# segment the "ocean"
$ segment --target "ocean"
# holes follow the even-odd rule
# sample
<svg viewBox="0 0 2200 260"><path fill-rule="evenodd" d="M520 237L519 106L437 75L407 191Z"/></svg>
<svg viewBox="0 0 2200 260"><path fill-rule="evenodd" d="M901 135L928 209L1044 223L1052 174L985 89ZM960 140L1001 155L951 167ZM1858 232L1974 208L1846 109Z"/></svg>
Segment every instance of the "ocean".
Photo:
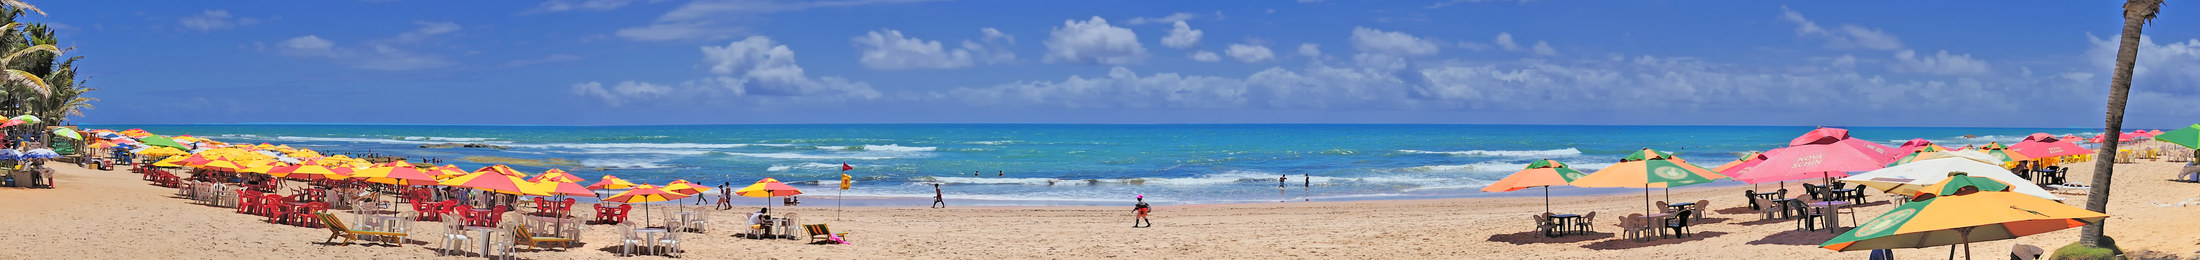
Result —
<svg viewBox="0 0 2200 260"><path fill-rule="evenodd" d="M1134 194L1162 204L1436 198L1488 196L1540 196L1540 192L1483 193L1477 189L1538 159L1555 159L1587 172L1613 164L1619 157L1644 147L1668 150L1705 167L1715 167L1748 152L1776 148L1814 127L1738 126L1421 125L1247 124L1210 125L898 124L845 125L528 126L350 125L95 125L88 128L143 129L163 135L193 135L233 143L275 143L332 152L375 153L416 158L438 158L470 170L487 165L467 158L563 159L572 165L512 165L531 174L558 167L594 181L601 175L614 175L631 181L661 184L677 179L712 185L730 182L737 188L769 176L806 190L805 202L817 203L841 195L884 203L929 203L932 183L940 183L950 202L959 205L1125 205ZM1857 138L1895 146L1914 137L1931 140L1950 147L1991 142L2011 144L2032 133L2094 135L2097 129L1846 127ZM854 188L837 192L841 164L853 165ZM418 147L446 143L477 143L504 146L510 149ZM1640 192L1633 189L1558 188L1563 193ZM1279 188L1278 177L1288 175L1289 179Z"/></svg>

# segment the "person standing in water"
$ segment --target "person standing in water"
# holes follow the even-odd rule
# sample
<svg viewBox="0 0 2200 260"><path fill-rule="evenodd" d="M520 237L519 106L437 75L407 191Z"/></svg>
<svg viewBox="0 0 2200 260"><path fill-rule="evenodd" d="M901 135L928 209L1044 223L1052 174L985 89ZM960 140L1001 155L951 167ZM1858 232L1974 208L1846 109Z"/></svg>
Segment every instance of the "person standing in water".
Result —
<svg viewBox="0 0 2200 260"><path fill-rule="evenodd" d="M1303 201L1310 201L1311 195L1310 191L1311 183L1311 179L1310 174L1302 174L1302 179L1304 182L1302 189L1303 197Z"/></svg>
<svg viewBox="0 0 2200 260"><path fill-rule="evenodd" d="M1149 204L1143 201L1143 196L1138 194L1136 203L1133 210L1136 214L1134 218L1134 228L1139 228L1150 227L1151 223L1148 217L1151 210ZM1145 226L1139 226L1142 221Z"/></svg>
<svg viewBox="0 0 2200 260"><path fill-rule="evenodd" d="M933 204L932 208L945 208L945 204L943 198L943 194L940 188L940 183L932 183L935 187L935 200Z"/></svg>

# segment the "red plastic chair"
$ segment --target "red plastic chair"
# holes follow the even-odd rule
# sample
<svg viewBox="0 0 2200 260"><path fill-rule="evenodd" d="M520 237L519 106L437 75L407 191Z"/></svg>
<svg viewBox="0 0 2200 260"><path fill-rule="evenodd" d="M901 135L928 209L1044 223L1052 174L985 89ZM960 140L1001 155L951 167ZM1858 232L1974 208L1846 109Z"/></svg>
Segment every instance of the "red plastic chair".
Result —
<svg viewBox="0 0 2200 260"><path fill-rule="evenodd" d="M487 227L498 227L502 219L502 216L510 210L507 207L502 205L496 205L488 212L484 213L484 221Z"/></svg>
<svg viewBox="0 0 2200 260"><path fill-rule="evenodd" d="M457 204L453 207L448 209L450 213L460 216L462 225L471 226L480 226L478 222L478 215L473 212L470 205L461 204Z"/></svg>
<svg viewBox="0 0 2200 260"><path fill-rule="evenodd" d="M258 205L257 201L258 199L258 195L250 190L241 190L235 190L238 194L237 209L237 213L244 214L250 214Z"/></svg>
<svg viewBox="0 0 2200 260"><path fill-rule="evenodd" d="M261 194L262 199L259 204L260 208L256 215L267 216L275 216L271 213L279 212L283 207L287 206L287 201L280 194Z"/></svg>
<svg viewBox="0 0 2200 260"><path fill-rule="evenodd" d="M263 216L268 217L268 222L279 224L288 222L289 212L293 209L293 204L280 195L274 194L269 194L265 196L270 203L263 204Z"/></svg>
<svg viewBox="0 0 2200 260"><path fill-rule="evenodd" d="M296 212L287 217L295 225L310 227L322 227L318 221L306 221L313 218L315 213L324 213L328 207L326 203L320 202L312 202L300 205L296 207Z"/></svg>
<svg viewBox="0 0 2200 260"><path fill-rule="evenodd" d="M570 216L571 207L576 203L576 200L572 198L567 198L560 202L556 212L558 217L562 218Z"/></svg>
<svg viewBox="0 0 2200 260"><path fill-rule="evenodd" d="M437 202L429 202L418 200L411 200L411 207L416 211L416 220L421 221L440 221L440 218L435 208L438 204Z"/></svg>
<svg viewBox="0 0 2200 260"><path fill-rule="evenodd" d="M631 205L620 205L617 211L612 215L613 219L612 219L611 223L623 223L627 220L627 215L631 209Z"/></svg>
<svg viewBox="0 0 2200 260"><path fill-rule="evenodd" d="M554 205L549 204L548 201L541 197L534 197L533 200L534 204L535 212L539 214L543 214L548 213L555 208Z"/></svg>
<svg viewBox="0 0 2200 260"><path fill-rule="evenodd" d="M594 221L600 223L605 223L610 221L610 217L609 212L611 208L605 207L601 205L592 205L591 207L594 211Z"/></svg>

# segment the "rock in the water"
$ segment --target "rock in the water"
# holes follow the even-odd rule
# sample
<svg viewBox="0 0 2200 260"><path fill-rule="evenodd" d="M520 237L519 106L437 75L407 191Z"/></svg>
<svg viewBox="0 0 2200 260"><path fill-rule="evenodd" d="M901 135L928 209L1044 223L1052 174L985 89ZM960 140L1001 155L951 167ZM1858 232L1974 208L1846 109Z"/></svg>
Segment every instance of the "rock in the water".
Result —
<svg viewBox="0 0 2200 260"><path fill-rule="evenodd" d="M443 143L441 144L425 144L418 146L421 148L484 148L502 150L510 149L508 147L495 145L472 143Z"/></svg>

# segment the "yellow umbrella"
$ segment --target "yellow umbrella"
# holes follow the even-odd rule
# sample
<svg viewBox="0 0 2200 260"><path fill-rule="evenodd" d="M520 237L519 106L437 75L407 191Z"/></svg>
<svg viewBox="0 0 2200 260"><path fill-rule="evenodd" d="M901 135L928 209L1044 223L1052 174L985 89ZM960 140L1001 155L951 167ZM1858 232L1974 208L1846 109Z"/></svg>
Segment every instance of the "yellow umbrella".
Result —
<svg viewBox="0 0 2200 260"><path fill-rule="evenodd" d="M170 156L154 163L153 166L166 167L183 167L179 163L188 157L182 156Z"/></svg>
<svg viewBox="0 0 2200 260"><path fill-rule="evenodd" d="M693 195L711 190L711 188L703 186L696 185L683 179L679 179L663 187L662 189L683 194L692 196Z"/></svg>
<svg viewBox="0 0 2200 260"><path fill-rule="evenodd" d="M162 147L149 148L138 152L139 155L154 156L165 156L188 155L189 153L175 148L162 146Z"/></svg>
<svg viewBox="0 0 2200 260"><path fill-rule="evenodd" d="M546 181L529 182L523 188L528 195L545 196L571 195L576 196L584 195L591 196L595 194L588 189L572 182Z"/></svg>
<svg viewBox="0 0 2200 260"><path fill-rule="evenodd" d="M266 174L275 167L286 166L286 164L270 160L264 160L262 161L256 161L251 163L247 163L247 168L240 170L240 172L259 173Z"/></svg>
<svg viewBox="0 0 2200 260"><path fill-rule="evenodd" d="M369 182L398 185L413 185L436 184L437 180L416 168L408 166L387 166L383 167L375 167L357 171L351 177L364 178L364 180Z"/></svg>
<svg viewBox="0 0 2200 260"><path fill-rule="evenodd" d="M454 165L447 164L445 166L421 169L426 173L438 179L447 179L468 174L470 173L463 170Z"/></svg>
<svg viewBox="0 0 2200 260"><path fill-rule="evenodd" d="M587 188L599 190L606 189L624 189L637 186L636 184L610 175L605 175L599 182L587 186Z"/></svg>
<svg viewBox="0 0 2200 260"><path fill-rule="evenodd" d="M196 166L196 168L225 171L233 172L248 168L229 160L218 159Z"/></svg>
<svg viewBox="0 0 2200 260"><path fill-rule="evenodd" d="M559 169L550 169L539 175L534 177L529 181L539 182L545 180L549 180L561 182L575 182L584 181L584 179L574 176L569 173Z"/></svg>

